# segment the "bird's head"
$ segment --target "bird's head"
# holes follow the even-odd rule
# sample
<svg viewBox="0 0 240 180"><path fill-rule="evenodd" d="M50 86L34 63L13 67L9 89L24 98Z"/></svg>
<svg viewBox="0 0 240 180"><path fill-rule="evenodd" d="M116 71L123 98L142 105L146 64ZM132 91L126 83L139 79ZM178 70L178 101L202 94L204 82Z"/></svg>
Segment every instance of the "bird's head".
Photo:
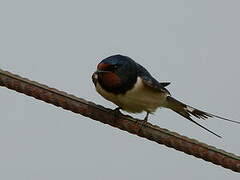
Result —
<svg viewBox="0 0 240 180"><path fill-rule="evenodd" d="M97 71L93 74L92 78L95 86L97 82L106 90L110 92L118 94L122 94L133 87L137 79L137 65L133 60L126 56L118 55L113 55L103 60L99 63L97 67Z"/></svg>

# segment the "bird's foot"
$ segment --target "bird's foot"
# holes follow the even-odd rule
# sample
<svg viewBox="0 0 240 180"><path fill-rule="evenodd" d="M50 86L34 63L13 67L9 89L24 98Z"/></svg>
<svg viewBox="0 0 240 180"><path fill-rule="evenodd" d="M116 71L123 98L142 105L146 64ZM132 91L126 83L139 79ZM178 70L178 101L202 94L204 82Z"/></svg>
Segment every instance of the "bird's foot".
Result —
<svg viewBox="0 0 240 180"><path fill-rule="evenodd" d="M148 111L144 119L142 120L137 121L137 122L140 126L140 130L143 126L144 125L146 124L148 120L149 113Z"/></svg>

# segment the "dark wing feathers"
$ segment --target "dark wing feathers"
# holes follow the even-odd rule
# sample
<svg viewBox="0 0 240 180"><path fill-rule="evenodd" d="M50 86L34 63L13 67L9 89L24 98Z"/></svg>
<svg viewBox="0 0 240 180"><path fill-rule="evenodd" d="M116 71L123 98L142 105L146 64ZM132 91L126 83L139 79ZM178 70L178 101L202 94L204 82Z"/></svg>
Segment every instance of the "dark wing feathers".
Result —
<svg viewBox="0 0 240 180"><path fill-rule="evenodd" d="M163 85L153 78L152 78L148 76L140 76L143 81L144 84L158 91L165 92L169 93L170 94L168 90L166 88L165 89Z"/></svg>
<svg viewBox="0 0 240 180"><path fill-rule="evenodd" d="M161 82L160 84L164 87L168 86L169 84L170 86L170 82Z"/></svg>
<svg viewBox="0 0 240 180"><path fill-rule="evenodd" d="M166 93L170 94L168 90L165 87L169 85L171 83L169 82L161 82L163 83L158 82L155 78L153 78L149 72L142 66L138 64L137 65L137 69L138 69L137 73L139 77L143 80L144 84L156 90L163 92L168 92Z"/></svg>

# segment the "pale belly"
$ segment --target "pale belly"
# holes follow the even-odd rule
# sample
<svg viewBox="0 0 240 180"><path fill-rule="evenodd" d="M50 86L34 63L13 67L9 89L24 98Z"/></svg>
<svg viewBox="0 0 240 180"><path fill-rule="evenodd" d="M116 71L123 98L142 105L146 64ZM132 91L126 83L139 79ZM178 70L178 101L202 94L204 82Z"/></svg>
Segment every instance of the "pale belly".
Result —
<svg viewBox="0 0 240 180"><path fill-rule="evenodd" d="M153 89L143 84L142 79L138 78L137 82L132 90L127 91L125 94L121 94L117 95L108 92L103 89L102 88L97 82L96 87L97 92L101 95L106 99L112 102L123 109L123 110L134 113L139 113L143 111L152 112L153 112L159 107L164 107L166 102L166 97L170 94L160 92Z"/></svg>

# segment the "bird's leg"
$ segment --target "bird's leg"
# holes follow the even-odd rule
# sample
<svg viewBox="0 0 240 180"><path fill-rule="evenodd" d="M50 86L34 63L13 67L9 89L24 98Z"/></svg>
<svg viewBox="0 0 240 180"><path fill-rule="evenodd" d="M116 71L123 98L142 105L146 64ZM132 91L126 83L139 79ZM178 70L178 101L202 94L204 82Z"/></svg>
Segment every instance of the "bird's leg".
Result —
<svg viewBox="0 0 240 180"><path fill-rule="evenodd" d="M148 118L149 114L149 112L145 112L147 113L144 119L140 121L137 121L137 123L139 123L141 128L139 129L141 129L143 125L147 123Z"/></svg>
<svg viewBox="0 0 240 180"><path fill-rule="evenodd" d="M143 121L146 122L148 121L149 112L145 112L147 113Z"/></svg>

